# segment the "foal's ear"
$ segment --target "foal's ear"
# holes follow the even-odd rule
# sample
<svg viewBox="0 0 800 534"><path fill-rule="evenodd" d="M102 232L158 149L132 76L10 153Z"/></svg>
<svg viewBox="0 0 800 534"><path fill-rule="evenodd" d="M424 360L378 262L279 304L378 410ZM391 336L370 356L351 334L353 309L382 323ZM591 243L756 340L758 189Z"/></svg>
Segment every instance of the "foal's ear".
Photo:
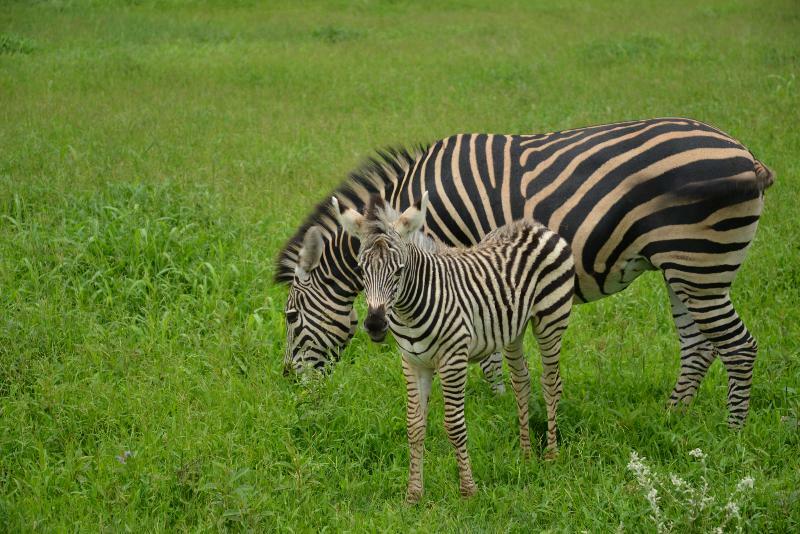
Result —
<svg viewBox="0 0 800 534"><path fill-rule="evenodd" d="M402 237L406 237L419 230L422 226L425 220L428 203L428 193L424 192L420 201L405 210L394 224L395 228Z"/></svg>
<svg viewBox="0 0 800 534"><path fill-rule="evenodd" d="M339 223L345 231L356 237L361 238L363 233L365 217L351 208L347 208L343 212L336 197L332 197L333 211Z"/></svg>
<svg viewBox="0 0 800 534"><path fill-rule="evenodd" d="M319 265L324 246L323 238L320 230L318 226L312 226L306 232L304 236L302 246L298 254L298 262L294 273L301 278L307 276L315 268Z"/></svg>

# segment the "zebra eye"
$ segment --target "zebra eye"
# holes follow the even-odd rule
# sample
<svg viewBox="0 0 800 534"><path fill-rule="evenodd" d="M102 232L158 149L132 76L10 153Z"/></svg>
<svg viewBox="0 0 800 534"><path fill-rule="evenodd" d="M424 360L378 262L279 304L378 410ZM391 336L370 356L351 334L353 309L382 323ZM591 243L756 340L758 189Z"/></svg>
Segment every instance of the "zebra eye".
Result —
<svg viewBox="0 0 800 534"><path fill-rule="evenodd" d="M292 323L298 322L297 321L299 317L299 313L295 310L286 310L286 314L285 312L287 322Z"/></svg>
<svg viewBox="0 0 800 534"><path fill-rule="evenodd" d="M397 276L399 276L402 272L405 266L405 264L399 264L396 268L394 274Z"/></svg>

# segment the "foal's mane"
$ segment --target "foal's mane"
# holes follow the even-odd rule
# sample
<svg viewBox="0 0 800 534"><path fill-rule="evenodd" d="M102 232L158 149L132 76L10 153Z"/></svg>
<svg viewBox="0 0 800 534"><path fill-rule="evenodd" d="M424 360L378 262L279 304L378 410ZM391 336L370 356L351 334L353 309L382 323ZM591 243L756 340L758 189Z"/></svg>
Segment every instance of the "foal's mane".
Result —
<svg viewBox="0 0 800 534"><path fill-rule="evenodd" d="M379 194L384 198L388 199L396 187L413 168L417 162L427 151L429 147L425 145L417 145L409 149L401 147L379 150L348 175L344 181L321 202L317 204L294 234L284 245L278 255L275 268L274 281L281 284L290 283L294 277L294 272L304 235L309 228L316 225L323 229L323 235L331 236L335 233L338 225L337 220L332 211L331 196L336 196L342 206L351 207L359 211L363 208L372 194Z"/></svg>

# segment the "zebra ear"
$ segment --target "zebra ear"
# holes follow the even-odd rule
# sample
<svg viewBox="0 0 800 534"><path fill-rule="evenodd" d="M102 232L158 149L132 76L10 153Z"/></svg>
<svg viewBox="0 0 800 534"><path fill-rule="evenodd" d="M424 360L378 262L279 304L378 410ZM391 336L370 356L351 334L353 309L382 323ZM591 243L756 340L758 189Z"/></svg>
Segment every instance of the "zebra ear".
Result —
<svg viewBox="0 0 800 534"><path fill-rule="evenodd" d="M295 270L295 274L302 278L319 265L324 246L323 238L320 229L316 226L312 226L305 233L302 246L298 254L298 262Z"/></svg>
<svg viewBox="0 0 800 534"><path fill-rule="evenodd" d="M394 224L395 228L402 237L406 237L419 230L422 226L425 220L428 203L428 193L424 192L420 201L405 210Z"/></svg>
<svg viewBox="0 0 800 534"><path fill-rule="evenodd" d="M356 237L361 238L362 236L365 217L351 208L348 208L344 210L341 209L336 197L332 197L333 210L338 222L343 228L347 232Z"/></svg>

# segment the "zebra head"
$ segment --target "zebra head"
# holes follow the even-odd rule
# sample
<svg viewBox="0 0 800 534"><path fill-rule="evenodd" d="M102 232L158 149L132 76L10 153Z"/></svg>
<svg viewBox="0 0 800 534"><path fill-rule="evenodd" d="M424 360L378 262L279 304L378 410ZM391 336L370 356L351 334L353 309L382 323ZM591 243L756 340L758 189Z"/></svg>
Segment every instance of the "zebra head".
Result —
<svg viewBox="0 0 800 534"><path fill-rule="evenodd" d="M428 200L427 191L420 201L399 214L385 204L381 197L375 195L371 198L364 216L351 208L340 213L337 200L333 198L334 212L338 214L340 224L346 231L360 239L361 245L358 260L361 268L365 294L368 310L364 323L364 327L371 339L376 342L384 341L389 326L388 317L395 301L404 271L408 249L408 238L418 232L424 223Z"/></svg>
<svg viewBox="0 0 800 534"><path fill-rule="evenodd" d="M285 309L286 331L286 346L283 363L284 375L289 376L293 371L299 374L310 368L322 371L331 360L338 360L339 354L355 333L357 318L353 305L354 291L352 297L336 295L330 288L336 286L332 281L331 266L321 266L325 244L320 227L311 226L303 236Z"/></svg>

